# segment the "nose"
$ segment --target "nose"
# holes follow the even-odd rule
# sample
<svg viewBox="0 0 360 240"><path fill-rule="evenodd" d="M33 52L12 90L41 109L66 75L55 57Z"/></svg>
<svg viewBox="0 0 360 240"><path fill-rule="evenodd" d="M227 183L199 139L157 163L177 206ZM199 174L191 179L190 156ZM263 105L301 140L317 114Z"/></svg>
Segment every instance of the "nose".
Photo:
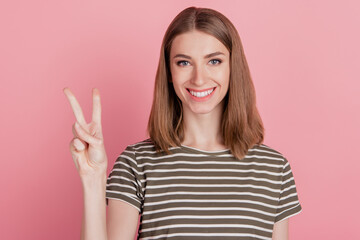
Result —
<svg viewBox="0 0 360 240"><path fill-rule="evenodd" d="M193 68L193 74L191 82L195 85L198 86L203 86L206 81L206 72L204 68L204 67L198 65Z"/></svg>

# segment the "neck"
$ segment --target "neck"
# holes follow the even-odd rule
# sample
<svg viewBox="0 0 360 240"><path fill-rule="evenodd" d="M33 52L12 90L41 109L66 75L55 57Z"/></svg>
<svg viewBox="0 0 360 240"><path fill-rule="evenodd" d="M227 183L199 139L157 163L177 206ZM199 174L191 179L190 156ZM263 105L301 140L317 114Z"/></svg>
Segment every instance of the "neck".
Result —
<svg viewBox="0 0 360 240"><path fill-rule="evenodd" d="M203 114L196 114L191 111L185 108L183 113L184 133L184 139L182 143L184 145L197 148L204 150L211 151L222 150L227 148L224 143L221 131L221 125L223 106L221 105L209 113Z"/></svg>

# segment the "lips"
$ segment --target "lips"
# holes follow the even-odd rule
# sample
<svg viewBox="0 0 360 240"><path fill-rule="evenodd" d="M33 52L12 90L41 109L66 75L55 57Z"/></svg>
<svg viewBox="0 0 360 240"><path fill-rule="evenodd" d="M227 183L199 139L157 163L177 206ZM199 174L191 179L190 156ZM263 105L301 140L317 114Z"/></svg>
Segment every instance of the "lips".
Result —
<svg viewBox="0 0 360 240"><path fill-rule="evenodd" d="M204 89L200 90L192 89L187 88L187 90L192 98L193 99L197 101L204 101L210 98L213 94L216 88L217 87L213 87L213 88Z"/></svg>

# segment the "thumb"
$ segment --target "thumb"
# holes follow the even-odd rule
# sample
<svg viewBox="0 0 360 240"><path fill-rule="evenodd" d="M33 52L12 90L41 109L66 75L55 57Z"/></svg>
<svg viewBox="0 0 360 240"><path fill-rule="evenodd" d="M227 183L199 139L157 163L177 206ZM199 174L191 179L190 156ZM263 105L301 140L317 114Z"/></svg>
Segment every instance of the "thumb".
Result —
<svg viewBox="0 0 360 240"><path fill-rule="evenodd" d="M75 149L79 152L82 151L86 148L85 143L80 140L81 139L75 138L74 141L74 145Z"/></svg>
<svg viewBox="0 0 360 240"><path fill-rule="evenodd" d="M79 171L80 167L80 162L84 161L85 157L85 148L86 148L83 142L77 138L74 138L70 143L70 150L73 160L78 171Z"/></svg>

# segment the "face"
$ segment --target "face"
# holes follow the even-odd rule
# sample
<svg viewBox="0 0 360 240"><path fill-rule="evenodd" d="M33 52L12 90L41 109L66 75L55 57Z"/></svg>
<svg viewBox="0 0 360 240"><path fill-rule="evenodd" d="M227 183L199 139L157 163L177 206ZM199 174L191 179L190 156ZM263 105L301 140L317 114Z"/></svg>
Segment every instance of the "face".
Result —
<svg viewBox="0 0 360 240"><path fill-rule="evenodd" d="M230 54L226 47L221 42L211 35L196 30L190 32L184 33L177 36L173 40L170 52L170 68L172 76L172 82L176 93L182 102L183 106L184 114L194 113L195 114L204 114L214 112L222 113L223 100L228 90L230 73Z"/></svg>

